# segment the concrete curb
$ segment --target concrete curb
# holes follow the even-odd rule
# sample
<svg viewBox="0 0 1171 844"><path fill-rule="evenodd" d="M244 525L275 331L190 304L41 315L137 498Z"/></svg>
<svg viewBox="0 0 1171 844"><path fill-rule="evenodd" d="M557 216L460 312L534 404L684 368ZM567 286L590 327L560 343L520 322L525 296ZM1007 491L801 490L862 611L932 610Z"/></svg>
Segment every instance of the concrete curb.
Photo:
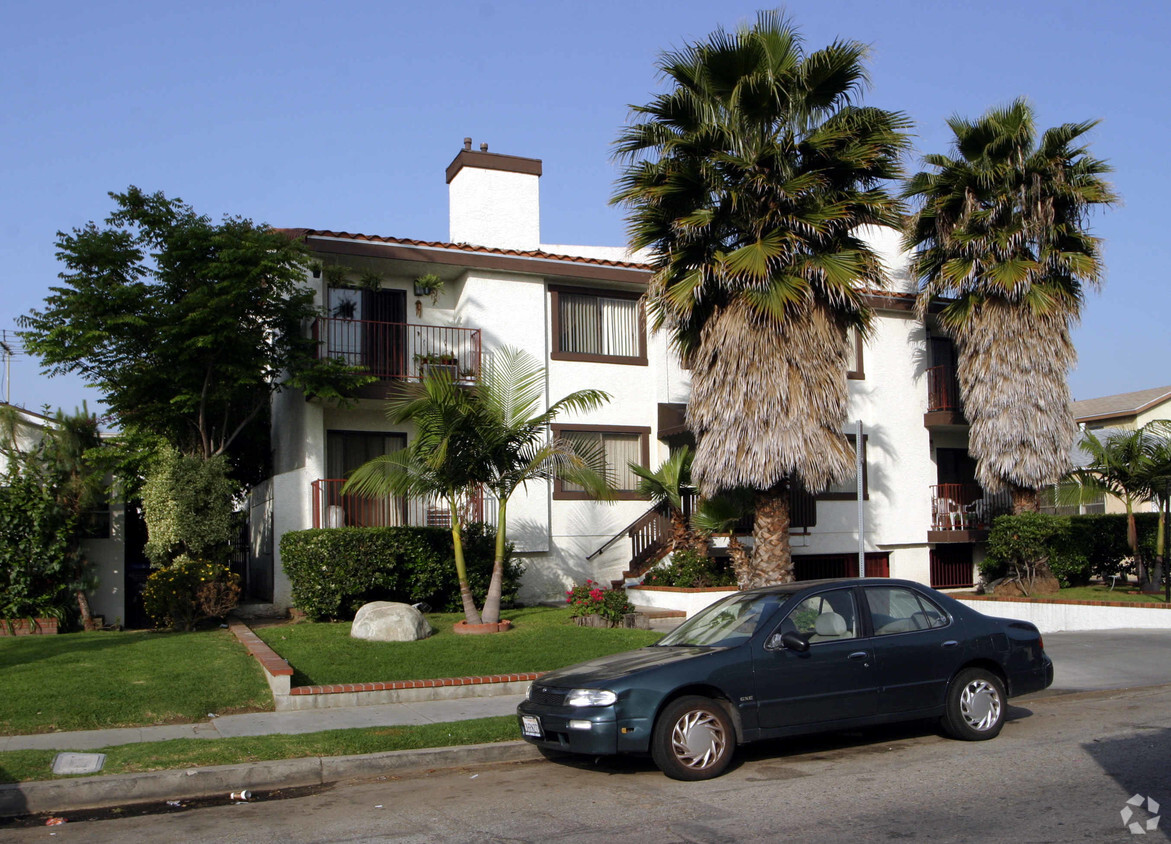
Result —
<svg viewBox="0 0 1171 844"><path fill-rule="evenodd" d="M536 748L522 741L391 752L354 756L302 758L200 768L29 782L0 785L0 818L44 812L59 812L128 805L138 803L222 796L245 789L262 790L323 785L347 779L374 776L382 774L504 762L530 761L541 758Z"/></svg>

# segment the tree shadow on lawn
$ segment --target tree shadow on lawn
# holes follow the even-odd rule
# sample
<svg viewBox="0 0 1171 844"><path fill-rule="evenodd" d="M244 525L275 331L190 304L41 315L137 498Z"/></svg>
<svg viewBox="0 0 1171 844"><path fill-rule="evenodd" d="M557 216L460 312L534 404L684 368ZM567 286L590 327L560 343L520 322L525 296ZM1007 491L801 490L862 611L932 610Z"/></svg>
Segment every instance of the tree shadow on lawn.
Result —
<svg viewBox="0 0 1171 844"><path fill-rule="evenodd" d="M20 665L53 658L82 656L131 645L137 645L151 641L150 637L181 636L183 632L169 631L143 630L139 631L100 631L59 633L51 636L0 637L0 671Z"/></svg>

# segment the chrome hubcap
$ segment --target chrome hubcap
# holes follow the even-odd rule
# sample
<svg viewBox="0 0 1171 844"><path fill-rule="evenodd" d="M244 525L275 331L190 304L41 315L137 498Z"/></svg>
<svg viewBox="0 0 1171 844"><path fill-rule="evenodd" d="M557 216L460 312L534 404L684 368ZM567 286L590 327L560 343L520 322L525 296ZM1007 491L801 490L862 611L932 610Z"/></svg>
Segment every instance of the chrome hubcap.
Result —
<svg viewBox="0 0 1171 844"><path fill-rule="evenodd" d="M683 715L675 724L672 733L672 750L679 762L692 769L703 769L712 765L722 757L727 743L727 737L719 720L710 712L703 710L693 710Z"/></svg>
<svg viewBox="0 0 1171 844"><path fill-rule="evenodd" d="M996 688L985 680L979 679L971 682L965 687L960 697L960 712L968 726L977 731L985 731L993 727L999 720L1002 706L1000 696Z"/></svg>

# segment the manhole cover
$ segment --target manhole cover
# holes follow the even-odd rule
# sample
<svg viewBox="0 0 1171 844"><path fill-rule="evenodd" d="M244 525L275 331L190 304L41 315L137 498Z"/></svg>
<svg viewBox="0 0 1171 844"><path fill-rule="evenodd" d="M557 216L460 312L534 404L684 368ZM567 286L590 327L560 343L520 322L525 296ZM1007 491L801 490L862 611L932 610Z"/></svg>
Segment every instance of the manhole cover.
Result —
<svg viewBox="0 0 1171 844"><path fill-rule="evenodd" d="M52 770L55 775L71 775L90 774L98 772L102 769L106 758L105 754L82 753L62 752L55 757Z"/></svg>

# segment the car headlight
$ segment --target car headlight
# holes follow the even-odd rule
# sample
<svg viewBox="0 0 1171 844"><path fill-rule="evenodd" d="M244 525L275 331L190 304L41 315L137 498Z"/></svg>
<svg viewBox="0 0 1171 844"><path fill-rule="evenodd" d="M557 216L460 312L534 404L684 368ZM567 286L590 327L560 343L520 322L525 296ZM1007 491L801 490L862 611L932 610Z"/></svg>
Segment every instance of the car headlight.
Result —
<svg viewBox="0 0 1171 844"><path fill-rule="evenodd" d="M582 707L593 706L608 706L614 704L617 698L616 694L612 691L600 689L572 689L565 697L564 704L568 706Z"/></svg>
<svg viewBox="0 0 1171 844"><path fill-rule="evenodd" d="M525 699L528 701L532 701L532 696L534 684L530 682L527 687L525 695Z"/></svg>

